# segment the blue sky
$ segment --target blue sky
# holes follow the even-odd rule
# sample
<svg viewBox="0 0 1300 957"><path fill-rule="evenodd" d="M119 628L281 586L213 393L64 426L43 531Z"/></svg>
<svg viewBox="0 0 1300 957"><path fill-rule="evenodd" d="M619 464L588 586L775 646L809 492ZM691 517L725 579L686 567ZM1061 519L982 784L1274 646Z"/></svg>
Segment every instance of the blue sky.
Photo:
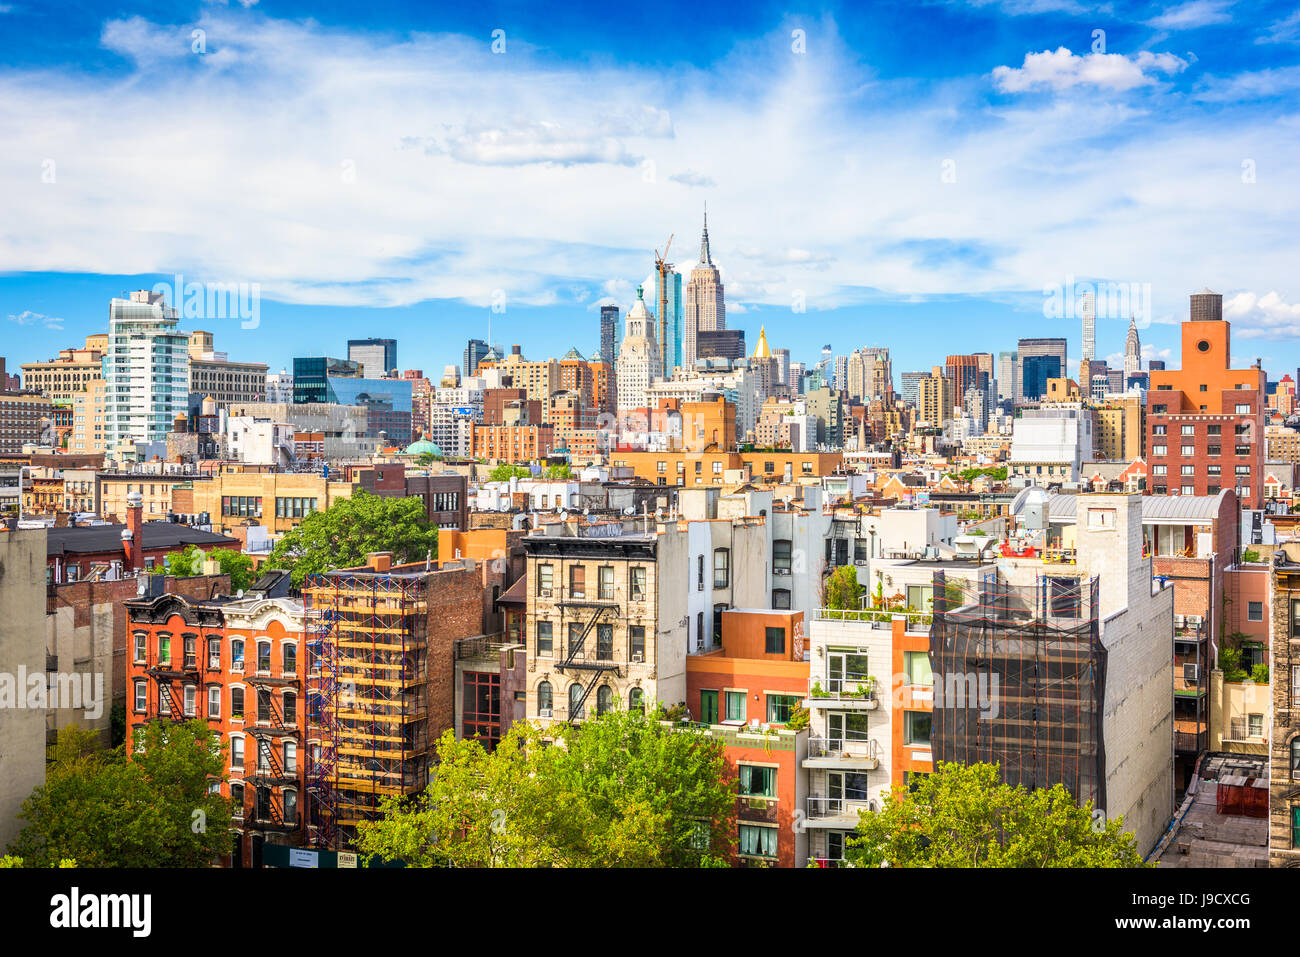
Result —
<svg viewBox="0 0 1300 957"><path fill-rule="evenodd" d="M108 298L166 280L257 284L261 295L258 327L206 316L183 325L215 332L219 350L281 368L297 354L343 354L347 337L396 336L401 366L436 376L472 336L521 345L530 358L596 348L600 303L630 304L670 233L673 259L685 271L697 257L701 208L709 202L712 248L727 287L729 323L809 361L827 341L841 354L863 344L892 347L896 372L939 363L948 352L1012 349L1019 336L1066 335L1079 356L1078 318L1045 318L1044 293L1078 279L1130 284L1150 294L1138 317L1147 354L1177 363L1177 328L1190 293L1206 285L1224 294L1240 365L1262 357L1273 378L1300 365L1300 6L1225 0L1094 5L1065 0L962 0L851 5L747 4L436 4L307 2L112 3L0 0L0 185L0 351L11 365L46 357L106 327ZM1120 353L1128 315L1098 319L1098 354Z"/></svg>

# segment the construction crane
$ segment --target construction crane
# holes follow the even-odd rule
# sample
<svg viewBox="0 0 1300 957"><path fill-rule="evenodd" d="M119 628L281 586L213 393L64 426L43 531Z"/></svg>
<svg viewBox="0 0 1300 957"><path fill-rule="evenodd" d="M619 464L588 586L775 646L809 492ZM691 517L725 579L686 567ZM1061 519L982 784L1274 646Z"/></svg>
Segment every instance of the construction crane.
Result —
<svg viewBox="0 0 1300 957"><path fill-rule="evenodd" d="M670 363L666 340L666 308L668 291L667 286L667 273L672 270L673 264L666 261L670 246L675 234L670 234L662 255L655 249L655 263L660 293L659 300L659 345L661 352L662 376L667 379L671 372Z"/></svg>

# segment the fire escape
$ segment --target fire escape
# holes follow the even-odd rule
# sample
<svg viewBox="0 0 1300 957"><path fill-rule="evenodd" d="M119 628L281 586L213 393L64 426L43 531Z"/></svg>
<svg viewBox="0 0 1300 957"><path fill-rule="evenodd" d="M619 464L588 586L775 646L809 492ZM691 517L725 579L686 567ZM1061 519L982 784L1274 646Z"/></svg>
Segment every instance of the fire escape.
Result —
<svg viewBox="0 0 1300 957"><path fill-rule="evenodd" d="M257 713L255 725L248 729L256 744L255 772L248 777L255 790L250 826L267 831L288 833L298 829L298 812L297 807L288 819L285 814L282 788L297 785L296 769L285 769L283 762L283 743L288 740L299 743L296 720L286 723L281 696L275 692L286 687L297 689L297 680L257 676L249 679L256 692Z"/></svg>
<svg viewBox="0 0 1300 957"><path fill-rule="evenodd" d="M195 714L185 715L183 687L189 685L197 689L200 684L200 673L196 659L190 654L184 654L181 669L173 669L171 661L164 663L156 663L146 670L146 674L152 679L158 690L157 713L150 716L148 720L164 720L183 721L197 717L198 712L196 707Z"/></svg>
<svg viewBox="0 0 1300 957"><path fill-rule="evenodd" d="M585 682L582 695L575 703L571 698L568 707L568 721L583 719L585 704L602 680L609 675L621 677L621 669L615 661L612 640L608 647L601 647L598 640L593 652L588 655L587 646L588 638L598 627L607 612L613 612L615 617L620 606L617 589L610 589L607 597L600 597L600 589L597 585L597 597L576 596L569 592L556 604L563 609L571 610L574 617L585 621L581 633L575 637L569 637L566 657L554 667L562 674L572 671L592 675Z"/></svg>

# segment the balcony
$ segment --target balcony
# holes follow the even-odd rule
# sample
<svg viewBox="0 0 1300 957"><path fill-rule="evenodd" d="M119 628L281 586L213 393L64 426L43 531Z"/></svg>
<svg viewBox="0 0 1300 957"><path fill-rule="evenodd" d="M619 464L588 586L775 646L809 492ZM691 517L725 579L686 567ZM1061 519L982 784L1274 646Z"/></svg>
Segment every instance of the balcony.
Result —
<svg viewBox="0 0 1300 957"><path fill-rule="evenodd" d="M1174 740L1174 752L1195 753L1205 750L1207 746L1208 732L1202 731L1198 733L1175 731Z"/></svg>
<svg viewBox="0 0 1300 957"><path fill-rule="evenodd" d="M832 769L854 769L868 771L877 769L879 765L880 748L874 739L855 739L851 737L829 738L809 738L807 755L803 763L805 769L821 768Z"/></svg>
<svg viewBox="0 0 1300 957"><path fill-rule="evenodd" d="M811 708L834 708L838 710L875 710L880 706L876 694L876 681L873 676L850 674L842 677L810 678L808 695L804 706Z"/></svg>
<svg viewBox="0 0 1300 957"><path fill-rule="evenodd" d="M859 812L870 810L870 803L866 797L856 798L829 797L822 795L815 795L807 798L807 814L804 825L811 828L825 828L843 830L855 828L859 822Z"/></svg>

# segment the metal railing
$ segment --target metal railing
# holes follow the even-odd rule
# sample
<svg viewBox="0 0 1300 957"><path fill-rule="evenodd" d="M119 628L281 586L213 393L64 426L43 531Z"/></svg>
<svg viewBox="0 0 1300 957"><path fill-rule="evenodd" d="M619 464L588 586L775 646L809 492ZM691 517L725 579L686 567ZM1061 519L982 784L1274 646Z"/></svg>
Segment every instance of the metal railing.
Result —
<svg viewBox="0 0 1300 957"><path fill-rule="evenodd" d="M808 697L822 699L876 701L876 679L868 675L849 674L842 677L831 677L809 678Z"/></svg>
<svg viewBox="0 0 1300 957"><path fill-rule="evenodd" d="M812 758L822 757L855 760L878 761L880 752L879 745L874 739L868 738L857 739L851 736L843 737L823 737L809 738L807 757Z"/></svg>
<svg viewBox="0 0 1300 957"><path fill-rule="evenodd" d="M860 798L834 798L821 795L815 795L807 798L808 819L823 819L847 816L856 816L857 811L869 809L869 799L864 796Z"/></svg>
<svg viewBox="0 0 1300 957"><path fill-rule="evenodd" d="M844 609L818 608L813 610L812 615L813 620L838 621L859 621L869 623L878 628L892 628L892 620L897 617L905 618L907 628L920 627L929 628L933 619L932 613L903 610L879 609Z"/></svg>

